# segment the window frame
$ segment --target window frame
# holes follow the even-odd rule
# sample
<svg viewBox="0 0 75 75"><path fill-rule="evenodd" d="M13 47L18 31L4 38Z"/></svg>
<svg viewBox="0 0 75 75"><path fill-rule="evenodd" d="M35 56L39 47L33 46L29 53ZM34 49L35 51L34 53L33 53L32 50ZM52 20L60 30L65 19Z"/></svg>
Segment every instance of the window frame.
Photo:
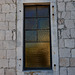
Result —
<svg viewBox="0 0 75 75"><path fill-rule="evenodd" d="M23 70L52 70L52 48L51 48L51 19L50 19L50 5L49 4L42 4L41 2L39 5L37 4L37 5L35 4L35 5L26 5L25 4L23 6L24 13L23 14L24 14L24 17L23 18L24 18L24 20L23 20L23 35L24 35L23 38L24 41L23 41ZM37 8L37 6L48 6L49 7L48 9L49 9L48 13L49 13L49 17L47 17L47 18L49 18L49 29L48 30L49 30L49 38L50 38L49 44L50 43L50 64L51 64L50 68L43 68L43 67L40 67L40 68L25 68L25 8L26 6L35 6ZM37 10L36 10L36 13L37 13ZM38 17L35 17L35 18L38 18ZM42 31L43 29L41 29ZM42 17L39 17L42 18ZM37 30L39 30L37 29ZM46 17L45 18L46 18ZM36 43L37 43L37 42Z"/></svg>
<svg viewBox="0 0 75 75"><path fill-rule="evenodd" d="M17 49L16 47L17 55L17 65L16 69L17 71L17 75L26 75L23 73L28 72L35 72L35 70L31 70L27 71L23 70L23 5L26 4L26 5L31 3L34 4L45 3L49 3L51 7L50 6L51 12L51 37L52 43L51 41L52 45L52 70L44 70L44 71L49 72L50 72L51 75L59 75L59 62L58 47L58 38L57 34L58 36L57 29L57 5L56 7L57 1L55 0L17 0ZM43 72L43 71L42 69L41 72ZM37 70L39 71L41 70Z"/></svg>

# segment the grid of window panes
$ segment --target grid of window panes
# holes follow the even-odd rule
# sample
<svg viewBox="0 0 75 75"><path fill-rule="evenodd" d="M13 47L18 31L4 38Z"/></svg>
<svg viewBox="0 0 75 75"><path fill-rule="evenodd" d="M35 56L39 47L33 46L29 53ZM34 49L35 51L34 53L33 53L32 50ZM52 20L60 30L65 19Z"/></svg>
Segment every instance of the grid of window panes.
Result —
<svg viewBox="0 0 75 75"><path fill-rule="evenodd" d="M50 18L49 13L49 6L47 5L43 6L45 5L33 6L34 5L30 6L25 6L24 10L25 8L25 68L49 68L51 67L50 58L50 23L49 20L50 20L49 16Z"/></svg>

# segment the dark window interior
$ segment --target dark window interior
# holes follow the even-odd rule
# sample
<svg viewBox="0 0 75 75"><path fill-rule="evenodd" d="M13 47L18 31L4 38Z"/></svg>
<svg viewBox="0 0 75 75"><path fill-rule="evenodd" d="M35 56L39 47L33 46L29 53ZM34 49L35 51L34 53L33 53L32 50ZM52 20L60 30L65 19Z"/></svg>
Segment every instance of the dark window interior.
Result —
<svg viewBox="0 0 75 75"><path fill-rule="evenodd" d="M50 32L51 34L50 19L50 6L48 5L31 5L27 6L29 5L24 5L24 40L23 44L24 46L23 50L24 54L24 63L23 61L24 67L23 65L24 70L28 70L32 69L30 70L34 69L34 70L38 69L42 70L43 69L51 69L51 65L52 67L51 62L51 40L50 35L51 37Z"/></svg>

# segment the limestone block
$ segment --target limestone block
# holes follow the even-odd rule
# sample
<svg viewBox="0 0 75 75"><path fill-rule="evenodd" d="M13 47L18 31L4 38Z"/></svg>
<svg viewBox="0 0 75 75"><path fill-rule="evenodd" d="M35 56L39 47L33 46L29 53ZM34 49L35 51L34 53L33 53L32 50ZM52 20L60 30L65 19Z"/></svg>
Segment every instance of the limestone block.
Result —
<svg viewBox="0 0 75 75"><path fill-rule="evenodd" d="M58 18L61 18L61 12L58 12Z"/></svg>
<svg viewBox="0 0 75 75"><path fill-rule="evenodd" d="M75 2L67 2L66 5L66 10L69 11L75 10Z"/></svg>
<svg viewBox="0 0 75 75"><path fill-rule="evenodd" d="M64 0L64 2L68 2L72 0Z"/></svg>
<svg viewBox="0 0 75 75"><path fill-rule="evenodd" d="M6 31L6 40L12 40L12 31L8 31L10 30Z"/></svg>
<svg viewBox="0 0 75 75"><path fill-rule="evenodd" d="M4 41L3 43L4 49L15 49L16 47L16 41Z"/></svg>
<svg viewBox="0 0 75 75"><path fill-rule="evenodd" d="M9 30L17 29L16 28L15 22L9 22Z"/></svg>
<svg viewBox="0 0 75 75"><path fill-rule="evenodd" d="M16 17L15 13L7 13L6 16L6 21L15 21Z"/></svg>
<svg viewBox="0 0 75 75"><path fill-rule="evenodd" d="M71 17L71 12L62 12L62 18L66 19L70 19Z"/></svg>
<svg viewBox="0 0 75 75"><path fill-rule="evenodd" d="M70 49L63 48L65 49L59 49L60 58L61 57L71 57Z"/></svg>
<svg viewBox="0 0 75 75"><path fill-rule="evenodd" d="M65 39L65 47L72 48L74 48L74 39Z"/></svg>
<svg viewBox="0 0 75 75"><path fill-rule="evenodd" d="M64 38L70 38L70 30L68 29L66 30L61 30L61 37Z"/></svg>
<svg viewBox="0 0 75 75"><path fill-rule="evenodd" d="M14 3L18 0L5 0L6 3Z"/></svg>
<svg viewBox="0 0 75 75"><path fill-rule="evenodd" d="M0 41L0 49L3 49L3 41Z"/></svg>
<svg viewBox="0 0 75 75"><path fill-rule="evenodd" d="M75 19L75 11L72 11L71 14L71 19Z"/></svg>
<svg viewBox="0 0 75 75"><path fill-rule="evenodd" d="M64 25L58 25L58 29L64 29Z"/></svg>
<svg viewBox="0 0 75 75"><path fill-rule="evenodd" d="M60 75L67 75L67 68L63 67L61 67L60 70Z"/></svg>
<svg viewBox="0 0 75 75"><path fill-rule="evenodd" d="M62 2L64 0L57 0L58 2Z"/></svg>
<svg viewBox="0 0 75 75"><path fill-rule="evenodd" d="M15 59L10 59L9 62L9 67L15 67L16 65Z"/></svg>
<svg viewBox="0 0 75 75"><path fill-rule="evenodd" d="M13 69L6 69L6 75L16 75L15 70Z"/></svg>
<svg viewBox="0 0 75 75"><path fill-rule="evenodd" d="M16 55L14 54L16 54L15 50L7 50L7 58L11 58L9 59L14 58L14 60Z"/></svg>
<svg viewBox="0 0 75 75"><path fill-rule="evenodd" d="M75 58L70 58L70 66L75 66Z"/></svg>
<svg viewBox="0 0 75 75"><path fill-rule="evenodd" d="M0 75L4 75L4 69L0 69Z"/></svg>
<svg viewBox="0 0 75 75"><path fill-rule="evenodd" d="M8 4L3 4L2 7L2 12L6 12L5 13L9 12L10 8L10 5Z"/></svg>
<svg viewBox="0 0 75 75"><path fill-rule="evenodd" d="M69 67L68 70L68 75L74 75L75 73L75 68L73 67Z"/></svg>
<svg viewBox="0 0 75 75"><path fill-rule="evenodd" d="M8 22L0 22L0 30L8 30Z"/></svg>
<svg viewBox="0 0 75 75"><path fill-rule="evenodd" d="M71 29L71 37L74 38L75 38L75 29Z"/></svg>
<svg viewBox="0 0 75 75"><path fill-rule="evenodd" d="M0 68L4 68L8 67L8 60L6 59L0 59Z"/></svg>
<svg viewBox="0 0 75 75"><path fill-rule="evenodd" d="M5 21L5 14L0 14L0 21Z"/></svg>
<svg viewBox="0 0 75 75"><path fill-rule="evenodd" d="M16 12L16 5L14 4L10 4L10 12Z"/></svg>
<svg viewBox="0 0 75 75"><path fill-rule="evenodd" d="M1 13L2 6L0 4L0 11Z"/></svg>
<svg viewBox="0 0 75 75"><path fill-rule="evenodd" d="M4 4L5 2L5 0L0 0L0 4Z"/></svg>
<svg viewBox="0 0 75 75"><path fill-rule="evenodd" d="M73 20L65 20L65 26L68 28L74 28L74 24Z"/></svg>
<svg viewBox="0 0 75 75"><path fill-rule="evenodd" d="M65 11L65 3L64 2L60 2L59 4L58 2L58 11Z"/></svg>
<svg viewBox="0 0 75 75"><path fill-rule="evenodd" d="M64 39L59 39L59 48L64 48L65 46L65 44Z"/></svg>
<svg viewBox="0 0 75 75"><path fill-rule="evenodd" d="M0 31L0 40L4 40L5 38L5 31Z"/></svg>
<svg viewBox="0 0 75 75"><path fill-rule="evenodd" d="M63 67L69 66L69 58L60 58L60 66L65 66Z"/></svg>
<svg viewBox="0 0 75 75"><path fill-rule="evenodd" d="M0 50L0 59L4 59L7 58L6 54L6 50Z"/></svg>
<svg viewBox="0 0 75 75"><path fill-rule="evenodd" d="M75 49L72 49L72 57L75 57Z"/></svg>

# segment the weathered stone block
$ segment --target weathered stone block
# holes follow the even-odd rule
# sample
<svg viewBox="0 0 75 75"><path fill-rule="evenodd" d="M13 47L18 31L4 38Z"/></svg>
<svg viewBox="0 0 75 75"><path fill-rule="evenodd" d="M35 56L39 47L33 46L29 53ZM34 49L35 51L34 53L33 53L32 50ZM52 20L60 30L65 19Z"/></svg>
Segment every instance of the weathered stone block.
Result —
<svg viewBox="0 0 75 75"><path fill-rule="evenodd" d="M6 54L6 50L0 50L0 59L4 59L7 58Z"/></svg>
<svg viewBox="0 0 75 75"><path fill-rule="evenodd" d="M68 2L72 0L64 0L64 2Z"/></svg>
<svg viewBox="0 0 75 75"><path fill-rule="evenodd" d="M70 58L70 64L71 62L70 66L75 66L75 58Z"/></svg>
<svg viewBox="0 0 75 75"><path fill-rule="evenodd" d="M75 3L75 2L67 2L66 5L66 10L69 11L75 10L75 5L74 7Z"/></svg>
<svg viewBox="0 0 75 75"><path fill-rule="evenodd" d="M15 49L16 47L16 42L14 41L4 41L3 43L4 49Z"/></svg>
<svg viewBox="0 0 75 75"><path fill-rule="evenodd" d="M74 38L75 38L75 29L71 29L71 37Z"/></svg>
<svg viewBox="0 0 75 75"><path fill-rule="evenodd" d="M17 1L15 0L5 0L6 3L15 3Z"/></svg>
<svg viewBox="0 0 75 75"><path fill-rule="evenodd" d="M4 40L5 38L5 31L0 31L0 40Z"/></svg>
<svg viewBox="0 0 75 75"><path fill-rule="evenodd" d="M15 70L13 69L6 69L6 75L16 75Z"/></svg>
<svg viewBox="0 0 75 75"><path fill-rule="evenodd" d="M58 2L62 2L64 0L57 0Z"/></svg>
<svg viewBox="0 0 75 75"><path fill-rule="evenodd" d="M0 41L0 49L3 49L3 41Z"/></svg>
<svg viewBox="0 0 75 75"><path fill-rule="evenodd" d="M14 58L15 60L15 54L16 54L15 50L7 50L7 58L11 58L9 59Z"/></svg>
<svg viewBox="0 0 75 75"><path fill-rule="evenodd" d="M16 12L16 5L14 4L10 4L10 12Z"/></svg>
<svg viewBox="0 0 75 75"><path fill-rule="evenodd" d="M64 25L58 25L58 29L64 29Z"/></svg>
<svg viewBox="0 0 75 75"><path fill-rule="evenodd" d="M4 4L5 2L5 0L0 0L0 4Z"/></svg>
<svg viewBox="0 0 75 75"><path fill-rule="evenodd" d="M71 57L70 49L63 48L65 49L59 49L60 58L61 57Z"/></svg>
<svg viewBox="0 0 75 75"><path fill-rule="evenodd" d="M12 40L12 31L6 31L6 40Z"/></svg>
<svg viewBox="0 0 75 75"><path fill-rule="evenodd" d="M68 70L68 75L75 75L75 68L73 67L69 67Z"/></svg>
<svg viewBox="0 0 75 75"><path fill-rule="evenodd" d="M4 69L0 69L0 75L4 75Z"/></svg>
<svg viewBox="0 0 75 75"><path fill-rule="evenodd" d="M69 58L60 58L60 66L65 66L63 67L69 66Z"/></svg>
<svg viewBox="0 0 75 75"><path fill-rule="evenodd" d="M2 6L0 4L0 13L1 11Z"/></svg>
<svg viewBox="0 0 75 75"><path fill-rule="evenodd" d="M0 22L0 30L8 30L8 22Z"/></svg>
<svg viewBox="0 0 75 75"><path fill-rule="evenodd" d="M7 12L6 17L6 21L15 21L16 20L16 16L15 13L10 13L8 14Z"/></svg>
<svg viewBox="0 0 75 75"><path fill-rule="evenodd" d="M0 14L0 21L5 21L5 14Z"/></svg>
<svg viewBox="0 0 75 75"><path fill-rule="evenodd" d="M66 19L70 19L71 17L71 12L62 12L62 18Z"/></svg>
<svg viewBox="0 0 75 75"><path fill-rule="evenodd" d="M64 48L65 44L64 39L59 39L59 48Z"/></svg>
<svg viewBox="0 0 75 75"><path fill-rule="evenodd" d="M67 75L67 68L63 67L61 67L60 70L60 75Z"/></svg>
<svg viewBox="0 0 75 75"><path fill-rule="evenodd" d="M8 67L8 60L6 59L0 59L0 68L4 68Z"/></svg>
<svg viewBox="0 0 75 75"><path fill-rule="evenodd" d="M75 11L72 11L71 14L71 19L75 19Z"/></svg>
<svg viewBox="0 0 75 75"><path fill-rule="evenodd" d="M68 28L74 28L74 24L73 20L65 20L65 26Z"/></svg>
<svg viewBox="0 0 75 75"><path fill-rule="evenodd" d="M72 48L74 48L74 39L65 39L65 47Z"/></svg>
<svg viewBox="0 0 75 75"><path fill-rule="evenodd" d="M75 57L75 49L72 49L72 57Z"/></svg>
<svg viewBox="0 0 75 75"><path fill-rule="evenodd" d="M65 11L65 3L64 2L60 2L59 4L58 2L58 11Z"/></svg>
<svg viewBox="0 0 75 75"><path fill-rule="evenodd" d="M64 38L70 38L70 30L68 29L66 30L61 30L61 37Z"/></svg>
<svg viewBox="0 0 75 75"><path fill-rule="evenodd" d="M9 65L10 69L11 67L15 67L16 65L15 59L10 59L9 61Z"/></svg>

